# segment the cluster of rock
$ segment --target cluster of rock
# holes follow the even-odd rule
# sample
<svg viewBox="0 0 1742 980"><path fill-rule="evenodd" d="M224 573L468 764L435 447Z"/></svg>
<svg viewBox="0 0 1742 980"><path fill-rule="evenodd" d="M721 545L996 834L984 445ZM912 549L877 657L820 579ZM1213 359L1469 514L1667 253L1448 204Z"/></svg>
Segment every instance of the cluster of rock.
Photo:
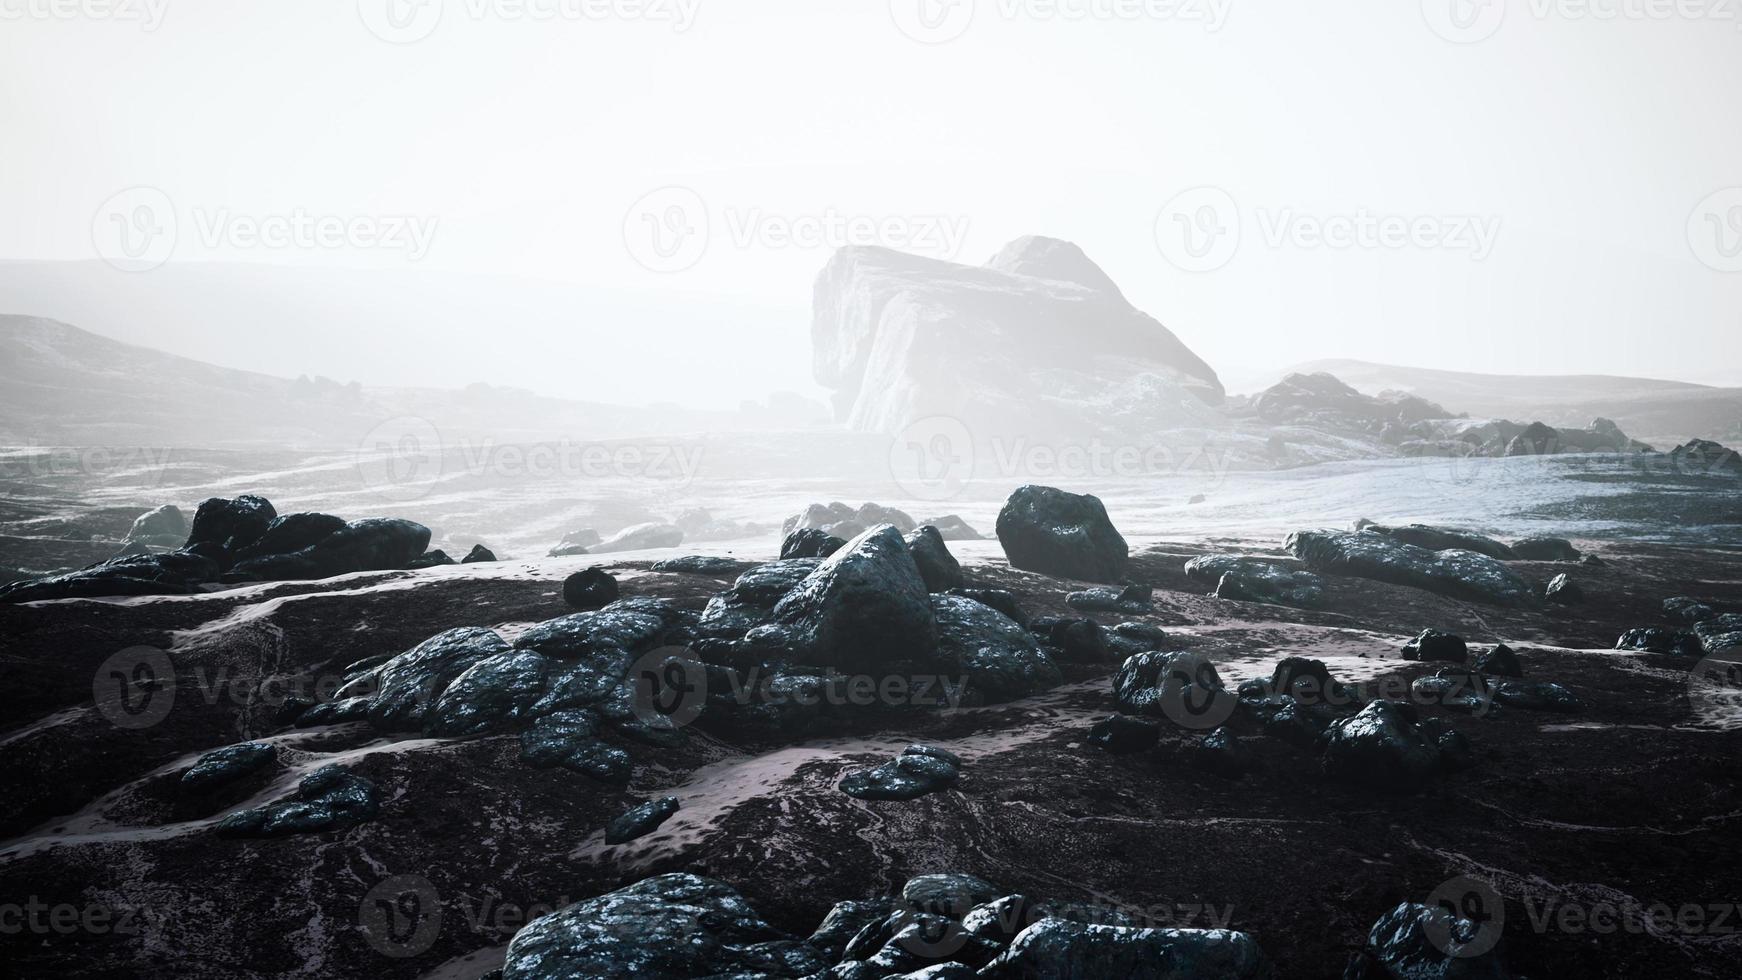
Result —
<svg viewBox="0 0 1742 980"><path fill-rule="evenodd" d="M232 499L210 498L201 503L177 550L156 553L143 546L173 537L179 510L161 507L139 518L130 537L142 550L64 574L0 587L0 603L79 597L194 593L209 584L318 579L356 572L407 569L454 563L444 552L427 552L430 529L409 520L376 518L350 521L328 514L305 512L279 515L269 500L249 494ZM478 546L467 561L493 560L488 551Z"/></svg>
<svg viewBox="0 0 1742 980"><path fill-rule="evenodd" d="M1236 931L1140 927L1130 913L1116 907L1042 900L1006 892L981 878L961 873L925 874L906 881L899 896L837 902L809 937L787 936L765 922L736 890L718 881L680 872L653 877L532 921L508 945L502 980L550 980L580 976L744 976L837 978L986 978L1119 976L1145 980L1200 978L1224 980L1272 980L1276 970L1250 935Z"/></svg>
<svg viewBox="0 0 1742 980"><path fill-rule="evenodd" d="M716 519L706 508L693 508L670 520L647 520L628 525L607 536L591 526L568 531L548 553L549 557L569 557L643 550L661 550L679 547L686 542L716 541L742 539L762 533L764 529L761 525Z"/></svg>
<svg viewBox="0 0 1742 980"><path fill-rule="evenodd" d="M1573 453L1624 453L1651 452L1651 447L1627 437L1611 419L1597 418L1586 429L1555 428L1540 422L1522 423L1497 419L1474 420L1420 397L1400 391L1385 391L1376 396L1365 395L1327 372L1308 374L1295 373L1246 401L1230 400L1235 417L1247 413L1268 425L1296 427L1373 439L1405 456L1497 457Z"/></svg>
<svg viewBox="0 0 1742 980"><path fill-rule="evenodd" d="M1712 605L1694 598L1682 596L1666 599L1663 604L1665 620L1674 625L1665 626L1657 625L1628 629L1617 640L1616 649L1692 658L1720 656L1731 657L1742 655L1742 614L1718 612Z"/></svg>
<svg viewBox="0 0 1742 980"><path fill-rule="evenodd" d="M855 509L838 501L826 504L812 503L800 513L789 517L782 524L782 534L788 537L798 531L815 530L842 540L847 540L878 524L891 524L905 534L922 525L933 525L944 540L979 540L983 536L959 516L954 514L918 521L899 509L868 502Z"/></svg>

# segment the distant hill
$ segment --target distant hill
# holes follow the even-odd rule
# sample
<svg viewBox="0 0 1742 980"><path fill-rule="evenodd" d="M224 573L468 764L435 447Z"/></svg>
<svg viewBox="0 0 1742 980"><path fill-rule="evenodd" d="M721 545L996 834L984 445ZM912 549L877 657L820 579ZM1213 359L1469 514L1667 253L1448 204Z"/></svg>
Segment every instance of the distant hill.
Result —
<svg viewBox="0 0 1742 980"><path fill-rule="evenodd" d="M735 412L712 412L667 406L626 407L542 397L524 391L479 384L460 389L370 387L322 378L286 378L216 366L185 357L119 342L59 321L32 316L0 315L0 442L9 445L239 447L349 450L384 423L412 419L431 424L446 436L513 442L667 434L707 431L803 427L825 417L822 405L794 399L776 409L748 405Z"/></svg>
<svg viewBox="0 0 1742 980"><path fill-rule="evenodd" d="M1742 388L1721 388L1676 381L1600 375L1497 375L1397 366L1347 359L1316 360L1293 368L1289 372L1328 372L1367 395L1386 390L1405 391L1471 416L1545 422L1551 426L1581 428L1600 416L1614 420L1629 435L1662 449L1698 437L1733 442L1742 437Z"/></svg>

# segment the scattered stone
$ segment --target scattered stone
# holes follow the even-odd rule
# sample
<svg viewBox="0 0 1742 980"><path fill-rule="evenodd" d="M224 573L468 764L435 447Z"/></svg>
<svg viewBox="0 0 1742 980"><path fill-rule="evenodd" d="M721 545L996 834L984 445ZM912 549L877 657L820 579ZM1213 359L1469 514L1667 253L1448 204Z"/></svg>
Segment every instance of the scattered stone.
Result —
<svg viewBox="0 0 1742 980"><path fill-rule="evenodd" d="M381 794L373 783L336 765L326 765L300 781L295 799L232 813L217 824L216 832L222 837L273 837L344 830L378 818Z"/></svg>
<svg viewBox="0 0 1742 980"><path fill-rule="evenodd" d="M277 760L278 754L276 746L263 743L245 743L222 748L203 755L183 775L180 781L182 791L190 793L206 793L219 786L239 779L269 766Z"/></svg>
<svg viewBox="0 0 1742 980"><path fill-rule="evenodd" d="M1402 652L1403 659L1414 661L1435 661L1462 664L1468 662L1468 647L1463 637L1433 629L1424 629L1421 634L1407 643Z"/></svg>
<svg viewBox="0 0 1742 980"><path fill-rule="evenodd" d="M626 843L651 833L679 810L679 801L674 797L666 797L642 803L613 819L605 827L605 841L609 846Z"/></svg>
<svg viewBox="0 0 1742 980"><path fill-rule="evenodd" d="M1132 754L1152 749L1159 743L1160 727L1153 723L1121 714L1115 714L1091 726L1087 741L1115 755Z"/></svg>
<svg viewBox="0 0 1742 980"><path fill-rule="evenodd" d="M1458 598L1507 605L1520 605L1534 602L1535 595L1529 583L1501 562L1478 553L1456 550L1435 553L1369 530L1356 533L1333 531L1299 531L1289 535L1284 546L1314 570L1371 579L1421 589Z"/></svg>
<svg viewBox="0 0 1742 980"><path fill-rule="evenodd" d="M1103 663L1111 659L1112 650L1101 626L1090 619L1045 616L1034 619L1028 629L1051 654L1060 660L1079 663Z"/></svg>
<svg viewBox="0 0 1742 980"><path fill-rule="evenodd" d="M930 525L924 525L917 528L906 537L908 549L929 591L934 593L945 592L965 586L963 574L959 563L949 551L942 536L936 528Z"/></svg>
<svg viewBox="0 0 1742 980"><path fill-rule="evenodd" d="M1563 573L1554 577L1547 585L1545 591L1545 598L1550 602L1562 605L1576 605L1585 602L1585 596L1580 586L1571 580L1567 574Z"/></svg>
<svg viewBox="0 0 1742 980"><path fill-rule="evenodd" d="M959 779L960 771L959 763L921 751L924 747L912 746L895 759L876 768L856 770L845 775L838 786L841 791L858 799L877 801L906 801L954 787Z"/></svg>
<svg viewBox="0 0 1742 980"><path fill-rule="evenodd" d="M1517 542L1511 547L1517 559L1537 561L1572 562L1581 560L1581 553L1566 539L1554 537L1532 537Z"/></svg>
<svg viewBox="0 0 1742 980"><path fill-rule="evenodd" d="M1524 710L1547 711L1565 713L1577 713L1583 709L1581 700L1568 689L1557 683L1543 681L1529 682L1512 680L1499 683L1493 690L1492 698L1495 703Z"/></svg>
<svg viewBox="0 0 1742 980"><path fill-rule="evenodd" d="M1129 713L1149 716L1164 715L1176 723L1189 726L1208 721L1202 727L1215 727L1233 711L1235 695L1226 690L1212 661L1198 653L1151 651L1133 656L1126 660L1114 678L1115 697L1121 709Z"/></svg>
<svg viewBox="0 0 1742 980"><path fill-rule="evenodd" d="M1110 632L1104 633L1097 627L1088 631L1090 644L1083 652L1095 662L1109 658L1104 654L1111 652L1121 661L1139 653L1165 649L1171 641L1165 630L1150 623L1138 622L1121 622L1112 627ZM1089 620L1063 620L1062 622L1095 625ZM1097 646L1103 638L1106 647Z"/></svg>
<svg viewBox="0 0 1742 980"><path fill-rule="evenodd" d="M566 603L571 607L583 610L596 610L616 601L620 595L617 579L601 568L595 566L571 574L564 581L563 596Z"/></svg>
<svg viewBox="0 0 1742 980"><path fill-rule="evenodd" d="M465 557L461 559L461 564L465 564L489 562L494 562L498 560L496 555L482 544L475 544Z"/></svg>
<svg viewBox="0 0 1742 980"><path fill-rule="evenodd" d="M1128 561L1128 546L1111 522L1101 501L1092 495L1073 494L1050 487L1030 485L1018 488L1009 498L997 518L996 534L1012 567L1060 577L1100 582L1116 582L1123 577Z"/></svg>
<svg viewBox="0 0 1742 980"><path fill-rule="evenodd" d="M1066 603L1073 608L1085 611L1095 611L1140 614L1153 611L1153 594L1150 588L1132 584L1121 589L1098 587L1066 594Z"/></svg>

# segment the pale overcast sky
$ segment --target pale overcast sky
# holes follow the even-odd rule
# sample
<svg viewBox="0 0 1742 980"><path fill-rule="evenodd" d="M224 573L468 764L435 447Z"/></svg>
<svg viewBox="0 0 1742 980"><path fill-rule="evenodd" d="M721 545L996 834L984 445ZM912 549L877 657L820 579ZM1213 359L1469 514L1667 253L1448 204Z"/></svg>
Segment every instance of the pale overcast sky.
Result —
<svg viewBox="0 0 1742 980"><path fill-rule="evenodd" d="M980 263L1008 239L1033 232L1075 240L1142 306L1226 372L1333 357L1504 373L1620 373L1742 384L1742 189L1742 22L1715 0L1703 17L1658 19L1643 0L1488 0L1178 0L229 0L0 0L0 258L109 259L166 207L174 225L172 253L140 246L144 262L239 261L533 277L594 287L727 295L777 313L738 348L762 389L806 385L810 283L843 235ZM549 348L515 343L439 361L328 370L381 383L507 380ZM666 380L724 394L722 337L685 344L679 328ZM222 361L269 371L278 362L268 340L227 344ZM573 328L562 342L582 345L601 324Z"/></svg>

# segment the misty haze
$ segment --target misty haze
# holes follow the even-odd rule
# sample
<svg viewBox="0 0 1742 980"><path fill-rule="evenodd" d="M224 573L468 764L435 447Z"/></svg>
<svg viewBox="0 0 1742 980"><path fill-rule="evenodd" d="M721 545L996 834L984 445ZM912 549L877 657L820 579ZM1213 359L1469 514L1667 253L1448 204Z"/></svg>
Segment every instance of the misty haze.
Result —
<svg viewBox="0 0 1742 980"><path fill-rule="evenodd" d="M1742 943L1742 253L1742 24L1727 4L1470 0L1304 5L1271 0L308 0L0 0L0 120L8 138L0 229L0 675L12 705L0 727L0 975L33 978L1151 978L1171 980L1734 977Z"/></svg>

